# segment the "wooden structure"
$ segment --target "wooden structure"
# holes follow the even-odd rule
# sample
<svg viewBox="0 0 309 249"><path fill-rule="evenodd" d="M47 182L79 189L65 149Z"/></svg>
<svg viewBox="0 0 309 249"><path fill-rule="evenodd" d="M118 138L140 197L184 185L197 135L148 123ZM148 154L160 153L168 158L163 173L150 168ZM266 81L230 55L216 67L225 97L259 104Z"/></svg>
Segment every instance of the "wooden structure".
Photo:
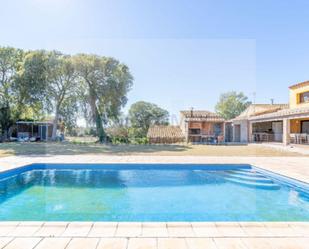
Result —
<svg viewBox="0 0 309 249"><path fill-rule="evenodd" d="M156 126L151 126L148 131L147 136L149 140L149 143L153 144L157 143L164 144L168 144L179 143L184 142L184 136L179 126L163 125L158 125Z"/></svg>
<svg viewBox="0 0 309 249"><path fill-rule="evenodd" d="M180 111L180 126L183 133L187 142L198 143L220 143L225 141L224 137L225 135L225 126L224 119L217 114L212 112L207 111L193 110L187 111Z"/></svg>

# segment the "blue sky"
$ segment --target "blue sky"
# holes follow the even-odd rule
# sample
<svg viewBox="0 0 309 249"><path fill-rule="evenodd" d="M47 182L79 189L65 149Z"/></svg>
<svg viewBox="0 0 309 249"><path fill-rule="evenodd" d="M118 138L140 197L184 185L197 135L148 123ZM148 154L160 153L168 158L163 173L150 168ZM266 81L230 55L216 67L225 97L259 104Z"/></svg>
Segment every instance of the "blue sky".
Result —
<svg viewBox="0 0 309 249"><path fill-rule="evenodd" d="M213 110L220 93L231 90L242 91L253 101L253 92L256 92L256 103L269 103L272 97L277 102L288 102L288 86L301 81L309 80L309 1L265 0L250 1L240 0L209 0L158 0L154 1L144 0L0 0L1 5L0 26L0 47L6 45L28 49L55 49L68 53L88 52L116 57L130 67L135 79L133 88L129 95L129 105L138 100L151 101L169 110L172 114L177 115L179 110L189 108Z"/></svg>

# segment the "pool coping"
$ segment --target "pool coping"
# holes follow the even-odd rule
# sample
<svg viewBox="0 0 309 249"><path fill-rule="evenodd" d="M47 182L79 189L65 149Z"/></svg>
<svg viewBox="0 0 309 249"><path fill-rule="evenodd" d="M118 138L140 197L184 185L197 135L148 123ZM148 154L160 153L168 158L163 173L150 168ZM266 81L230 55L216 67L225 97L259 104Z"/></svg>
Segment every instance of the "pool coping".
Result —
<svg viewBox="0 0 309 249"><path fill-rule="evenodd" d="M151 167L151 169L162 170L173 170L171 169L189 170L188 166L192 170L227 170L246 169L250 169L252 166L248 164L226 164L222 165L218 164L191 164L157 163L158 164L151 163L147 164L143 163L31 163L22 166L18 166L18 167L0 171L0 180L9 177L13 175L22 173L33 170L41 170L48 169L55 170L53 169L66 170L79 170L77 169L86 170L100 170L98 169L107 170L147 170Z"/></svg>
<svg viewBox="0 0 309 249"><path fill-rule="evenodd" d="M191 170L208 170L212 171L219 170L226 170L249 169L254 169L258 172L261 173L282 184L288 185L290 187L294 188L299 189L304 192L309 192L309 183L287 176L268 170L262 168L251 164L231 164L233 163L228 164L186 163L141 163L31 163L25 165L1 171L0 172L0 180L18 174L33 170L40 170L49 169L54 170L58 169L67 170L74 170L78 169L85 170L100 170L98 169L107 170L145 170L149 169L162 170L171 170L176 169L185 170L189 170L189 166Z"/></svg>

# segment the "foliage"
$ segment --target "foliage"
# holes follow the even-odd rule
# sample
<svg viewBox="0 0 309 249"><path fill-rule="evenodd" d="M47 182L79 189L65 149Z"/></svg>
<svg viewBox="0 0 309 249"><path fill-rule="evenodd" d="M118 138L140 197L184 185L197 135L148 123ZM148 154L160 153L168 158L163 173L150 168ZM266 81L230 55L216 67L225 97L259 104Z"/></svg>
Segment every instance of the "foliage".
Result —
<svg viewBox="0 0 309 249"><path fill-rule="evenodd" d="M75 67L71 58L71 57L63 55L58 52L50 52L48 58L47 83L46 90L46 95L48 96L46 104L49 112L54 112L55 114L53 124L52 140L56 140L56 135L57 127L59 119L59 116L62 116L66 122L66 125L71 131L74 126L76 122L76 118L77 106L75 102L77 101L76 94L76 90L78 87L76 80L77 76Z"/></svg>
<svg viewBox="0 0 309 249"><path fill-rule="evenodd" d="M133 85L133 78L128 67L114 58L96 55L82 54L72 56L63 54L59 52L42 50L28 51L7 47L0 47L0 128L2 135L8 137L10 128L20 119L29 120L41 120L47 117L54 117L52 138L56 140L56 132L60 120L67 129L68 134L78 134L77 124L78 118L82 115L86 120L88 125L85 129L98 137L100 142L107 142L108 138L114 144L126 143L141 144L148 143L146 135L150 125L168 124L168 112L154 104L141 101L131 105L128 118L124 118L121 114L121 110L127 102L127 94Z"/></svg>
<svg viewBox="0 0 309 249"><path fill-rule="evenodd" d="M0 129L2 135L7 134L10 127L15 121L18 117L23 106L22 100L23 96L19 90L18 85L15 83L18 77L18 73L20 69L20 65L24 55L22 51L20 50L9 47L0 47Z"/></svg>
<svg viewBox="0 0 309 249"><path fill-rule="evenodd" d="M6 137L10 127L19 119L37 120L52 114L54 115L54 121L53 138L55 138L58 120L62 119L68 131L72 133L76 125L80 112L92 124L96 125L96 134L101 142L106 141L105 127L110 120L118 120L121 108L126 104L127 100L126 96L132 85L133 79L128 67L117 60L113 58L94 55L89 55L83 54L75 56L65 55L59 52L54 51L50 52L45 50L25 51L8 47L0 47L0 129L2 133L6 132Z"/></svg>
<svg viewBox="0 0 309 249"><path fill-rule="evenodd" d="M129 139L128 133L128 129L129 128L125 127L118 126L108 127L107 132L108 136L113 144L126 144L130 142Z"/></svg>
<svg viewBox="0 0 309 249"><path fill-rule="evenodd" d="M48 96L47 97L46 90L48 82L47 79L48 59L48 55L46 51L42 50L37 50L39 51L34 51L26 52L22 62L19 74L16 83L17 89L19 89L20 97L25 104L30 104L31 106L35 105L39 109L44 109L44 102Z"/></svg>
<svg viewBox="0 0 309 249"><path fill-rule="evenodd" d="M136 144L141 145L150 143L149 142L149 141L147 137L134 137L130 138L130 143L132 144Z"/></svg>
<svg viewBox="0 0 309 249"><path fill-rule="evenodd" d="M238 93L234 91L230 91L232 92L228 92L221 94L221 95L218 102L215 107L216 112L224 118L228 120L236 117L237 116L247 108L251 103L252 102L248 101L248 97L243 94L245 93L240 92Z"/></svg>
<svg viewBox="0 0 309 249"><path fill-rule="evenodd" d="M84 101L84 109L85 117L90 117L92 122L96 125L97 133L100 142L106 142L106 138L107 138L104 127L108 122L108 120L117 120L120 113L121 108L126 104L127 100L126 96L132 85L133 79L128 67L113 58L94 55L89 55L81 54L74 57L80 79L83 84L83 88L85 91L82 96Z"/></svg>
<svg viewBox="0 0 309 249"><path fill-rule="evenodd" d="M107 127L106 131L108 138L108 140L114 144L126 144L130 143L129 136L129 131L130 127L128 126L128 122L127 118L124 114L120 114L117 120L109 122L108 129Z"/></svg>
<svg viewBox="0 0 309 249"><path fill-rule="evenodd" d="M130 137L137 138L141 138L146 137L148 130L151 125L167 125L168 123L169 113L165 110L152 103L144 102L145 101L140 101L135 103L130 107L129 114L129 120L131 125L130 132L129 130Z"/></svg>
<svg viewBox="0 0 309 249"><path fill-rule="evenodd" d="M62 120L65 126L65 128L68 134L74 134L75 130L77 126L78 112L78 101L77 96L76 96L73 94L71 95L63 101L61 108L59 110L59 117L61 117L60 119Z"/></svg>

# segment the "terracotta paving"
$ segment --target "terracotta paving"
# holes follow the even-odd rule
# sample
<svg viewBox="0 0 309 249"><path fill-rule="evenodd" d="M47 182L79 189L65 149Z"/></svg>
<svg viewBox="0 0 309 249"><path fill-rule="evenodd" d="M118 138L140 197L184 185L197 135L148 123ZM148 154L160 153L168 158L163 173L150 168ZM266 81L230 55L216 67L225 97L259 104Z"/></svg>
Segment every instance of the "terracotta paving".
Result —
<svg viewBox="0 0 309 249"><path fill-rule="evenodd" d="M177 222L87 222L24 222L0 222L0 248L11 249L111 249L235 249L309 249L309 222ZM246 163L305 182L309 183L309 157L282 157L278 158L248 157L244 158L240 157L163 157L153 156L149 157L129 156L124 157L116 156L94 156L86 155L84 156L18 157L0 158L1 171L37 162L72 163L161 163L208 163L213 164L238 163Z"/></svg>

